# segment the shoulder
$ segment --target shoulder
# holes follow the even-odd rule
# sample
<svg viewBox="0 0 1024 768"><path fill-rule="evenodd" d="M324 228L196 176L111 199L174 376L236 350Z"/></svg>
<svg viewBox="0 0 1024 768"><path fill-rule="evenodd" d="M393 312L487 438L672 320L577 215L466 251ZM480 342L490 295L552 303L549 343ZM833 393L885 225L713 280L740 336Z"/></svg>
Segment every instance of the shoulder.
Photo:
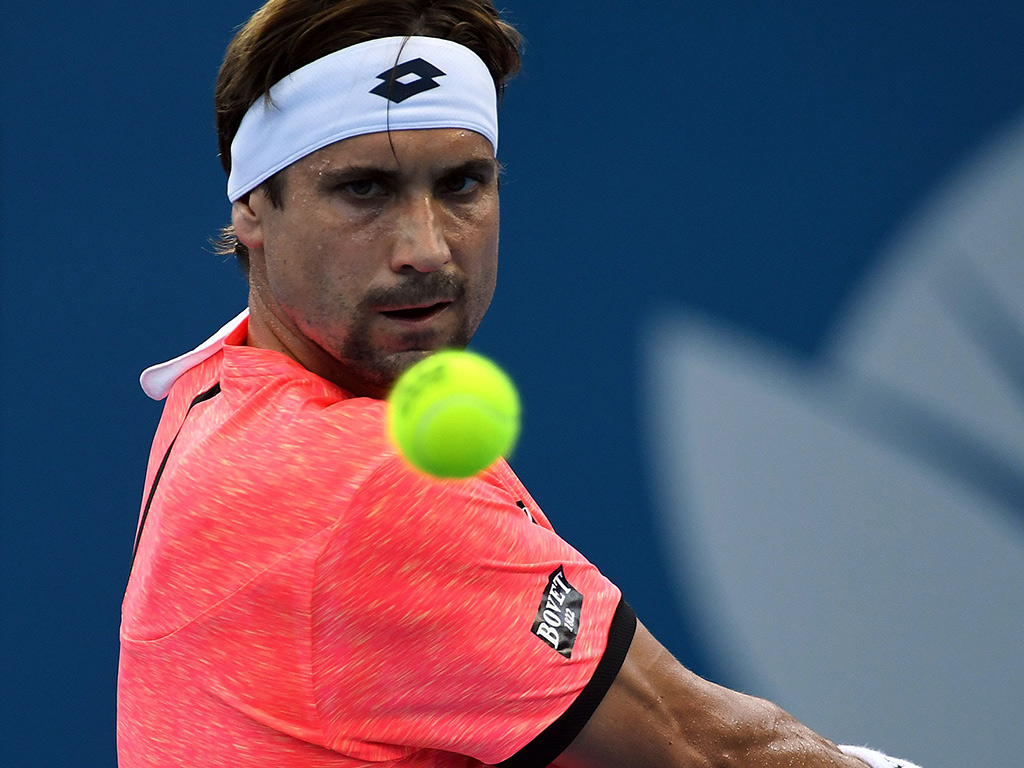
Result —
<svg viewBox="0 0 1024 768"><path fill-rule="evenodd" d="M183 376L172 391L168 404L177 412L172 426L184 425L175 446L174 464L185 471L175 473L176 487L195 490L198 496L231 509L231 519L248 518L258 527L279 526L290 530L326 527L346 511L356 490L380 467L396 459L396 452L387 435L386 402L367 398L352 398L332 384L266 355L250 354L244 365L236 359L214 373L213 382L221 385L220 393L185 417L181 406L209 382Z"/></svg>
<svg viewBox="0 0 1024 768"><path fill-rule="evenodd" d="M339 576L348 584L352 573L372 574L375 581L387 573L416 572L420 581L442 580L446 584L458 573L457 581L470 576L494 582L494 571L502 573L499 581L514 573L542 583L551 571L547 564L584 559L553 531L544 516L525 492L508 480L515 477L503 462L478 476L464 480L440 480L420 473L393 452L386 461L379 462L356 488L318 560L318 570L326 583ZM449 589L439 584L439 594Z"/></svg>
<svg viewBox="0 0 1024 768"><path fill-rule="evenodd" d="M294 365L279 364L272 367L249 366L242 376L240 364L227 373L222 383L222 428L225 435L238 436L242 450L254 459L264 456L271 462L278 461L280 470L299 474L304 470L331 473L360 465L373 466L394 456L395 452L387 435L387 404L377 399L352 397L338 388Z"/></svg>
<svg viewBox="0 0 1024 768"><path fill-rule="evenodd" d="M386 459L379 462L361 485L353 499L353 513L370 518L380 518L380 523L394 528L406 526L419 531L432 524L462 531L483 526L494 533L509 524L517 528L522 524L537 522L537 516L531 514L527 503L534 504L516 477L503 461L474 477L463 479L441 479L429 476L412 467L389 444Z"/></svg>

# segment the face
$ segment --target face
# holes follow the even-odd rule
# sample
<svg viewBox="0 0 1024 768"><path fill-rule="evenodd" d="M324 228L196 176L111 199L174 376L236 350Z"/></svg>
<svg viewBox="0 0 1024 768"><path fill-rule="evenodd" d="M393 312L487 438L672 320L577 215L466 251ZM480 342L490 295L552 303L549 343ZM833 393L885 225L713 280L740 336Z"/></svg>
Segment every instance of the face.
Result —
<svg viewBox="0 0 1024 768"><path fill-rule="evenodd" d="M490 143L480 135L463 129L429 129L365 135L335 143L297 162L283 172L283 205L275 208L260 190L234 205L233 218L238 237L250 250L250 343L283 351L313 371L357 395L383 396L400 372L439 347L465 347L481 321L493 296L496 280L499 226L498 169Z"/></svg>

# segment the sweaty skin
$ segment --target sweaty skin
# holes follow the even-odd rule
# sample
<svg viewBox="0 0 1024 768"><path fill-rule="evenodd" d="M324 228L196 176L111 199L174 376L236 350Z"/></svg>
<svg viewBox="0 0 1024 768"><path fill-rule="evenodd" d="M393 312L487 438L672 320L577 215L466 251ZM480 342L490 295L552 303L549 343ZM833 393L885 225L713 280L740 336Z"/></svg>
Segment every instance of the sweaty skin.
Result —
<svg viewBox="0 0 1024 768"><path fill-rule="evenodd" d="M840 751L838 747L804 726L774 704L718 686L695 675L680 664L639 622L625 661L609 691L583 730L554 764L561 768L864 768L865 763Z"/></svg>
<svg viewBox="0 0 1024 768"><path fill-rule="evenodd" d="M277 209L260 188L233 205L232 218L238 238L250 251L250 345L277 350L353 394L382 397L399 374L415 362L441 347L464 347L478 327L493 297L497 269L499 217L497 164L490 144L483 136L464 129L430 129L364 135L335 143L293 164L284 173L283 205Z"/></svg>

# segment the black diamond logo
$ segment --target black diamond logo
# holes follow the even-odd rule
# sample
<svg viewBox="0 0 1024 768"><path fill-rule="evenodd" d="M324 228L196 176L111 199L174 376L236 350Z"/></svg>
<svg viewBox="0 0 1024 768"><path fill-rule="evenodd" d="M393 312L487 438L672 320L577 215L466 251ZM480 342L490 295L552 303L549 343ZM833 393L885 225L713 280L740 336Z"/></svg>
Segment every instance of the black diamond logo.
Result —
<svg viewBox="0 0 1024 768"><path fill-rule="evenodd" d="M433 78L446 75L440 69L421 58L417 58L383 72L376 77L384 81L369 92L380 96L398 104L411 97L440 86ZM409 78L415 75L415 79Z"/></svg>

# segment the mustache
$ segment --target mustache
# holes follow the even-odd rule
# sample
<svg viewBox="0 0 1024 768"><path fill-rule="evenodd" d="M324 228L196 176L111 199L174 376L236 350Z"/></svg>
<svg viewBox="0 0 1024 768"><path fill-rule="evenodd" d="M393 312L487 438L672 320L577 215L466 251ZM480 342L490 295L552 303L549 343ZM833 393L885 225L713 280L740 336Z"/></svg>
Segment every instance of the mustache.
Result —
<svg viewBox="0 0 1024 768"><path fill-rule="evenodd" d="M466 292L466 284L465 279L455 274L446 272L432 272L411 277L398 286L370 290L364 299L366 305L372 307L399 307L420 305L444 302L453 302L462 298Z"/></svg>

